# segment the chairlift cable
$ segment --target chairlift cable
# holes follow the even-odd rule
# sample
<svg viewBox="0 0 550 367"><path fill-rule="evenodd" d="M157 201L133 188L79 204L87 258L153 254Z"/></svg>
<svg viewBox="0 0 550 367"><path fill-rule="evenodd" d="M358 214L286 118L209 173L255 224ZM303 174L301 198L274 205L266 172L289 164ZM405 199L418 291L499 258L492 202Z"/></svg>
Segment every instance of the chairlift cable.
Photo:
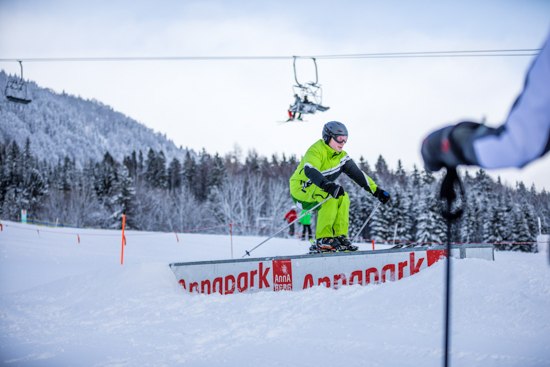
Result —
<svg viewBox="0 0 550 367"><path fill-rule="evenodd" d="M102 57L52 57L8 58L0 58L0 62L99 62L154 61L231 61L236 60L247 61L280 60L313 59L316 64L316 59L376 59L381 58L385 59L394 58L436 58L447 57L451 58L474 57L496 57L535 56L540 52L541 48L527 48L524 49L471 50L430 51L410 52L363 53L355 54L340 54L279 56L275 55L257 56L230 55L214 56L124 56Z"/></svg>
<svg viewBox="0 0 550 367"><path fill-rule="evenodd" d="M373 53L357 54L345 54L323 55L319 55L314 57L321 59L361 58L404 58L427 57L469 57L506 56L532 56L537 54L541 51L541 47L534 49L508 49L486 50L462 50L440 51L424 51L402 52Z"/></svg>

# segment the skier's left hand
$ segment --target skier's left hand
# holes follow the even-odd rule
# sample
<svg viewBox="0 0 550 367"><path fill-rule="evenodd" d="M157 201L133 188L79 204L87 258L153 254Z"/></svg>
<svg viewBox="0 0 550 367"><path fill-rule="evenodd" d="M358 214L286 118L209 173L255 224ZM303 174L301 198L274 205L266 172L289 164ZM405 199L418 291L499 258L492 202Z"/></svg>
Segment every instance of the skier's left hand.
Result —
<svg viewBox="0 0 550 367"><path fill-rule="evenodd" d="M391 197L389 193L386 191L382 189L377 187L376 191L374 192L374 196L378 198L378 200L384 204L385 204L389 201Z"/></svg>

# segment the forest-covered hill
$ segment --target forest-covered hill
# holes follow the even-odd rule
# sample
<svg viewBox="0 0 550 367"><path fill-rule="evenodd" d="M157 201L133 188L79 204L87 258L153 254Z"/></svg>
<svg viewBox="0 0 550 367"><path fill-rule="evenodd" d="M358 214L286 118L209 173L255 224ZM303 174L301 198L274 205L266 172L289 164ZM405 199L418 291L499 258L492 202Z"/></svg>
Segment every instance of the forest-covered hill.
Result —
<svg viewBox="0 0 550 367"><path fill-rule="evenodd" d="M165 136L95 100L87 100L64 93L60 94L39 86L32 82L27 83L28 95L32 102L25 105L9 102L4 95L8 76L4 71L0 71L0 85L2 92L0 96L0 142L6 144L15 140L19 146L24 146L26 139L30 139L32 152L35 156L53 163L68 156L80 167L89 160L100 160L107 150L116 160L121 160L126 155L139 148L146 147L159 151L163 151L168 159L184 157L186 151L178 147Z"/></svg>

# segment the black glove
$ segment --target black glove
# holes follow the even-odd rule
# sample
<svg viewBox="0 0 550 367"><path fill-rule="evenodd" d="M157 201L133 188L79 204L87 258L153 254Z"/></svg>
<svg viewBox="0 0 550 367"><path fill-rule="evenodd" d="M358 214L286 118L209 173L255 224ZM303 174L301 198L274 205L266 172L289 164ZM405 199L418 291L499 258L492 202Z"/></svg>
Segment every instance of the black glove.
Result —
<svg viewBox="0 0 550 367"><path fill-rule="evenodd" d="M373 195L381 202L384 204L386 204L390 199L391 198L389 193L386 191L377 187Z"/></svg>
<svg viewBox="0 0 550 367"><path fill-rule="evenodd" d="M421 151L426 169L432 171L437 171L444 167L455 167L462 164L470 165L471 164L477 164L477 159L473 150L472 141L473 134L477 135L481 132L480 128L485 126L472 122L462 122L456 125L443 128L432 133L423 141Z"/></svg>
<svg viewBox="0 0 550 367"><path fill-rule="evenodd" d="M327 182L321 187L324 191L330 194L334 198L338 198L344 195L345 191L343 187L333 182Z"/></svg>

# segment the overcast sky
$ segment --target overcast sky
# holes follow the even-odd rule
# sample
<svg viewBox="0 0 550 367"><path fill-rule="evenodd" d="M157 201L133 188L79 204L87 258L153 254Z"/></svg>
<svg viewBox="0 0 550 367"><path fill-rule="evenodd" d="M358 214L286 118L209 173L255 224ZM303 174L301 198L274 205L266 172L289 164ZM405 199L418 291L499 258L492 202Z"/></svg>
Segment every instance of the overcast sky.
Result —
<svg viewBox="0 0 550 367"><path fill-rule="evenodd" d="M100 101L165 135L178 145L224 155L239 146L244 157L250 149L264 156L296 154L299 158L320 135L323 123L337 119L347 124L350 135L346 150L354 158L364 157L372 166L379 155L383 155L392 169L400 158L406 169L422 165L419 151L422 139L433 129L465 119L486 120L489 125L497 126L502 123L521 88L526 71L533 57L402 58L388 59L318 59L319 82L323 89L323 104L330 107L329 111L307 116L305 122L281 124L292 101L294 78L291 56L356 54L390 52L540 48L550 29L550 1L482 1L476 0L454 1L221 1L130 1L0 0L0 59L95 57L220 56L287 56L277 60L137 61L24 62L25 76L41 86ZM526 168L492 171L512 186L517 179L550 190L550 155ZM313 80L312 63L302 59L298 64L300 81ZM0 61L0 68L10 73L19 73L18 63Z"/></svg>

